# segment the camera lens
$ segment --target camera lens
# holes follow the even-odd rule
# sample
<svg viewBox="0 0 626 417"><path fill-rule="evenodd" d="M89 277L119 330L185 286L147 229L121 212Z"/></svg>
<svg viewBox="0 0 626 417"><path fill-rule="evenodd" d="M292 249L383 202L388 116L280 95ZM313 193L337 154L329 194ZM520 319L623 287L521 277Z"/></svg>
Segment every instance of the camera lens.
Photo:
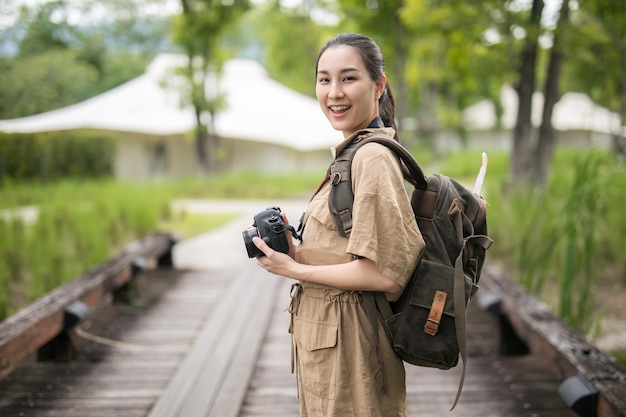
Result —
<svg viewBox="0 0 626 417"><path fill-rule="evenodd" d="M244 230L242 234L244 242L249 258L251 258L259 256L263 256L263 254L254 244L252 240L255 236L258 236L258 228L252 228L254 229Z"/></svg>

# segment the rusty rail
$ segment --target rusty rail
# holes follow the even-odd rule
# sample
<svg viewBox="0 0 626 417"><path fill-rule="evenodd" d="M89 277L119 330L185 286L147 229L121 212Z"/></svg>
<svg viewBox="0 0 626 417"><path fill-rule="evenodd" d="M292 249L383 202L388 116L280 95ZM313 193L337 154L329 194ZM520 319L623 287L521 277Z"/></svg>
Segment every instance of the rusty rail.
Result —
<svg viewBox="0 0 626 417"><path fill-rule="evenodd" d="M481 280L482 296L479 300L487 310L494 314L500 320L501 338L500 350L504 354L523 354L530 351L545 359L545 365L550 368L557 378L563 381L559 389L561 396L569 406L581 416L614 417L626 417L626 368L617 362L611 357L594 346L553 313L549 307L539 301L506 276L505 272L493 265L485 266Z"/></svg>

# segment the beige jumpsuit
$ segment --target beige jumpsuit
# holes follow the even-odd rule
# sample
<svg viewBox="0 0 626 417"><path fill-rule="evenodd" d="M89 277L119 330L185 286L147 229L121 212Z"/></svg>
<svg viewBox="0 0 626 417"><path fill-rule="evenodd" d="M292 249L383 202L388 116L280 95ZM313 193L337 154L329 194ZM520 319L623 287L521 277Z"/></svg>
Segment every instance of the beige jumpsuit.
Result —
<svg viewBox="0 0 626 417"><path fill-rule="evenodd" d="M301 417L394 417L406 416L406 397L404 364L393 352L381 324L379 328L380 354L377 350L373 330L361 303L361 294L357 291L341 290L303 282L294 292L291 307L294 350L298 373ZM415 221L396 157L390 150L381 145L373 143L362 146L355 155L352 165L352 182L354 191L353 228L349 239L341 237L337 231L328 208L329 184L324 185L310 203L306 212L303 240L296 250L297 262L315 265L346 263L362 256L375 261L378 271L404 287L424 247L424 243ZM337 153L348 142L350 138L332 150ZM393 130L387 128L378 130L393 136Z"/></svg>

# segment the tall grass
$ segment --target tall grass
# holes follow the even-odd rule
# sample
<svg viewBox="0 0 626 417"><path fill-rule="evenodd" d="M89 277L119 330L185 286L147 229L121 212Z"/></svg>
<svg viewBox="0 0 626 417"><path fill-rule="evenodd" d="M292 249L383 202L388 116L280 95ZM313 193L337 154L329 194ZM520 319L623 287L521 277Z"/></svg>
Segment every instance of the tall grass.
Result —
<svg viewBox="0 0 626 417"><path fill-rule="evenodd" d="M120 245L157 229L158 223L163 216L168 216L169 197L150 186L118 183L114 181L93 181L88 183L82 182L62 182L52 186L41 187L36 185L18 186L6 186L2 189L3 205L13 203L12 211L3 211L5 220L0 220L0 278L3 282L0 291L0 316L6 316L28 302L82 273L111 255ZM33 221L23 218L19 209L21 203L35 205L39 213Z"/></svg>
<svg viewBox="0 0 626 417"><path fill-rule="evenodd" d="M549 303L563 319L580 332L588 334L597 326L599 302L594 298L595 284L609 272L624 275L625 222L621 213L626 201L623 191L626 178L626 170L623 164L607 153L586 150L582 152L572 151L559 151L553 164L551 177L547 188L543 191L530 188L506 188L501 178L489 184L490 202L489 221L491 234L495 239L492 255L514 268L515 273L523 285Z"/></svg>
<svg viewBox="0 0 626 417"><path fill-rule="evenodd" d="M198 233L232 219L231 213L217 214L211 219L202 221L192 216L185 223L175 219L170 209L171 203L175 198L258 198L277 199L310 192L317 186L321 177L320 173L283 176L243 173L221 176L142 184L119 182L113 180L63 181L51 184L0 184L0 320L39 296L78 276L114 254L122 245L157 230L162 226L181 227L181 235L188 236L193 234L191 227ZM24 207L36 207L38 214L34 220L24 215ZM179 231L167 229L175 234Z"/></svg>

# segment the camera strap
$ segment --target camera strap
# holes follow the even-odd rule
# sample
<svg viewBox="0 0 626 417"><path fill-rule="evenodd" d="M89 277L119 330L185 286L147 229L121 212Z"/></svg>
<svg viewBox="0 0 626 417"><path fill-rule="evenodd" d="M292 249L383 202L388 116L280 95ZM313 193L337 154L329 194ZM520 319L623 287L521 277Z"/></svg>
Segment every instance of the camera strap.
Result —
<svg viewBox="0 0 626 417"><path fill-rule="evenodd" d="M300 229L302 225L302 222L301 222L297 231L293 226L289 225L285 225L285 228L292 232L292 236L296 239L300 241L302 241L302 237L300 233Z"/></svg>

